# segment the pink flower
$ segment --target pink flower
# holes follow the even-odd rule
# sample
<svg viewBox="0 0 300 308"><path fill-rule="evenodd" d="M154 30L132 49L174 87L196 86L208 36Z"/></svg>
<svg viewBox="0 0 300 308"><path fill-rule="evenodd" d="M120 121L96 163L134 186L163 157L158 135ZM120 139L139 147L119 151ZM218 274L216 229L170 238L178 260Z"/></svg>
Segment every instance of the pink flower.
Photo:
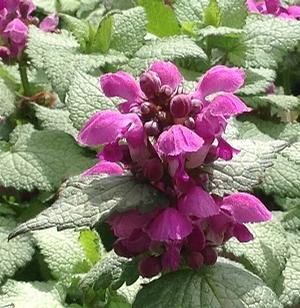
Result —
<svg viewBox="0 0 300 308"><path fill-rule="evenodd" d="M42 31L47 32L53 32L57 29L59 22L59 17L54 13L45 17L40 24L39 27Z"/></svg>
<svg viewBox="0 0 300 308"><path fill-rule="evenodd" d="M284 6L282 5L280 0L267 0L263 1L247 0L247 4L249 11L256 13L265 14L270 14L276 16L277 16L288 19L296 19L300 18L300 6Z"/></svg>
<svg viewBox="0 0 300 308"><path fill-rule="evenodd" d="M230 160L234 155L238 155L239 150L232 147L223 137L229 118L251 110L234 94L244 83L245 75L241 69L218 66L212 68L204 75L193 93L185 93L178 87L184 80L175 65L169 62L156 61L141 76L139 82L125 72L105 74L100 79L101 90L109 97L117 96L123 100L118 107L119 111L101 111L93 115L78 135L78 140L81 144L91 146L104 146L98 154L99 162L85 173L85 175L101 173L118 174L131 172L133 176L148 182L167 196L172 207L158 208L149 213L143 214L136 209L114 215L107 220L117 238L113 248L120 256L131 257L140 256L139 271L145 277L151 277L164 270L175 270L183 263L195 269L205 265L213 265L217 259L216 246L221 245L233 236L242 241L252 240L253 236L244 224L248 222L258 222L270 219L270 214L260 201L251 195L241 193L218 198L204 189L208 176L203 167L217 159Z"/></svg>

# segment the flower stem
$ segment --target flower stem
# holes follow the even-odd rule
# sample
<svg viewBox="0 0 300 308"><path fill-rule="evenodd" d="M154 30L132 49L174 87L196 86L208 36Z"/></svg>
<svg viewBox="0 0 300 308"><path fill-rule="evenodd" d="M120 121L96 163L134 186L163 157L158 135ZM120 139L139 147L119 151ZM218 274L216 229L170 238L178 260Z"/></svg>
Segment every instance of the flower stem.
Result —
<svg viewBox="0 0 300 308"><path fill-rule="evenodd" d="M19 63L19 70L22 84L23 90L23 95L26 96L30 96L30 86L28 78L27 71L26 62L25 64L24 60L20 60Z"/></svg>

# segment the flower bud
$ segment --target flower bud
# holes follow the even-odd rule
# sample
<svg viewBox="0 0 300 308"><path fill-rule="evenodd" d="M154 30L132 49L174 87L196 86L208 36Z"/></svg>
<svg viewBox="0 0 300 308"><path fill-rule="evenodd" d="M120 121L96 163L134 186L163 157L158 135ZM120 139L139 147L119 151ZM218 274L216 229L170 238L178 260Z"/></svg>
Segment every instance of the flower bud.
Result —
<svg viewBox="0 0 300 308"><path fill-rule="evenodd" d="M142 276L142 277L149 278L153 277L157 275L161 272L161 265L160 258L156 257L147 257L145 258L139 262L139 271Z"/></svg>
<svg viewBox="0 0 300 308"><path fill-rule="evenodd" d="M198 252L192 252L187 256L187 260L188 266L194 270L196 270L200 268L203 264L204 259L202 254Z"/></svg>
<svg viewBox="0 0 300 308"><path fill-rule="evenodd" d="M201 110L203 106L202 102L200 101L202 100L197 99L193 99L191 100L192 106L192 110L196 112L196 113L201 111Z"/></svg>
<svg viewBox="0 0 300 308"><path fill-rule="evenodd" d="M156 121L150 120L152 121L149 121L144 124L144 128L147 135L150 136L155 136L159 135L160 131L158 123Z"/></svg>
<svg viewBox="0 0 300 308"><path fill-rule="evenodd" d="M141 110L140 108L142 115L149 115L155 113L157 110L155 105L151 103L147 102L146 102L141 105Z"/></svg>
<svg viewBox="0 0 300 308"><path fill-rule="evenodd" d="M164 172L163 166L161 162L158 158L155 158L147 160L143 167L143 172L144 176L148 178L151 182L156 182L160 180L163 176Z"/></svg>
<svg viewBox="0 0 300 308"><path fill-rule="evenodd" d="M25 45L26 40L27 38L28 28L20 19L16 18L10 22L6 27L3 33L4 33L4 36L10 40L13 46L14 45Z"/></svg>
<svg viewBox="0 0 300 308"><path fill-rule="evenodd" d="M153 98L159 93L161 85L161 82L158 76L155 72L149 71L147 72L145 72L140 78L140 87L141 89L148 98L151 99Z"/></svg>
<svg viewBox="0 0 300 308"><path fill-rule="evenodd" d="M212 265L216 263L218 255L216 251L216 250L211 247L208 246L204 248L201 253L202 253L204 260L205 261L203 261L205 265Z"/></svg>
<svg viewBox="0 0 300 308"><path fill-rule="evenodd" d="M170 111L172 115L176 118L181 118L185 117L190 113L191 109L192 106L190 97L189 96L184 94L179 94L181 95L176 95L176 96L172 98L170 105Z"/></svg>

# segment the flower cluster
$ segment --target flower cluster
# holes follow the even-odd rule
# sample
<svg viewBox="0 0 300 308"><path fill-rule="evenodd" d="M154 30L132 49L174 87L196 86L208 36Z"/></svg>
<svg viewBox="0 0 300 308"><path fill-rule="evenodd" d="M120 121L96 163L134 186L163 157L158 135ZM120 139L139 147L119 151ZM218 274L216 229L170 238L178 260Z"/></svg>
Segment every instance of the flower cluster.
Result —
<svg viewBox="0 0 300 308"><path fill-rule="evenodd" d="M158 61L152 64L148 70L140 76L139 83L131 76L124 72L104 74L100 79L100 86L107 97L121 97L124 101L119 106L119 111L101 111L94 114L79 133L78 140L81 144L92 146L105 145L98 155L99 162L83 174L88 175L103 173L112 175L130 172L138 178L146 180L169 197L169 207L163 208L158 207L150 213L141 213L136 209L116 214L109 218L108 222L117 238L114 247L117 254L127 257L140 256L139 271L145 277L151 277L165 270L176 270L182 263L194 269L215 263L217 258L216 248L234 236L242 243L254 238L244 223L268 221L272 215L256 197L245 193L236 193L223 198L215 196L206 191L208 176L203 167L217 159L230 160L239 151L228 144L222 136L224 132L229 118L250 110L234 93L243 85L245 77L242 70L219 65L212 68L205 74L193 93L185 93L181 86L183 79L176 66L169 62Z"/></svg>
<svg viewBox="0 0 300 308"><path fill-rule="evenodd" d="M31 0L0 0L0 58L6 60L19 57L25 46L28 34L28 24L38 24L39 22L38 18L33 16L32 15L36 8ZM58 24L58 17L54 14L48 16L41 22L40 27L43 31L51 32L55 30Z"/></svg>
<svg viewBox="0 0 300 308"><path fill-rule="evenodd" d="M270 14L276 16L277 16L288 19L299 19L300 17L300 6L290 5L292 6L285 6L281 5L281 1L279 0L270 0L258 1L258 2L254 0L247 0L247 4L248 8L251 12L263 14Z"/></svg>

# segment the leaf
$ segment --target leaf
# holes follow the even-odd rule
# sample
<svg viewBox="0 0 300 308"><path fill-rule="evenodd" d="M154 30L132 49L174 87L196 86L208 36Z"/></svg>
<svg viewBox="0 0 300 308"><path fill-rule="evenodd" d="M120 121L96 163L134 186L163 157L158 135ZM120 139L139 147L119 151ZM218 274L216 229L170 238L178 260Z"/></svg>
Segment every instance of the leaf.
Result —
<svg viewBox="0 0 300 308"><path fill-rule="evenodd" d="M77 131L74 127L69 117L70 116L68 111L67 110L59 109L51 109L37 104L33 104L34 110L35 110L35 114L37 118L40 122L41 127L48 130L57 130L62 131L73 136L77 135Z"/></svg>
<svg viewBox="0 0 300 308"><path fill-rule="evenodd" d="M200 0L202 1L196 0L176 0L175 4L174 5L174 10L178 20L182 24L186 22L194 22L192 21L199 22L201 18L202 20L202 15L204 10L207 6L209 2L209 0Z"/></svg>
<svg viewBox="0 0 300 308"><path fill-rule="evenodd" d="M106 15L101 21L99 25L91 46L91 51L96 52L106 53L108 50L110 46L112 34L113 22L113 15Z"/></svg>
<svg viewBox="0 0 300 308"><path fill-rule="evenodd" d="M274 197L274 201L275 201L277 205L279 205L282 209L287 211L299 206L300 206L300 198L296 198L282 197L275 195Z"/></svg>
<svg viewBox="0 0 300 308"><path fill-rule="evenodd" d="M170 6L164 4L162 0L139 0L138 3L139 5L143 6L146 12L148 23L147 30L152 33L160 37L176 35L180 33L180 28L174 12Z"/></svg>
<svg viewBox="0 0 300 308"><path fill-rule="evenodd" d="M243 0L218 0L219 8L220 6L221 16L221 20L220 25L226 27L230 27L239 29L243 27L245 24L246 18L248 14L248 10L246 6L246 2Z"/></svg>
<svg viewBox="0 0 300 308"><path fill-rule="evenodd" d="M253 67L276 68L278 63L282 60L282 58L288 51L293 49L298 43L299 39L300 25L297 21L280 18L275 18L269 15L253 14L248 16L244 29L246 32L240 42L236 47L236 49L229 54L229 58L232 64L245 67Z"/></svg>
<svg viewBox="0 0 300 308"><path fill-rule="evenodd" d="M282 95L268 94L270 95L258 96L248 97L244 97L244 99L248 105L249 105L254 108L273 107L280 110L284 110L286 111L291 110L300 111L300 102L299 98L296 97L291 95Z"/></svg>
<svg viewBox="0 0 300 308"><path fill-rule="evenodd" d="M56 11L56 0L34 0L34 4L36 5L38 9L43 11L45 13L52 13Z"/></svg>
<svg viewBox="0 0 300 308"><path fill-rule="evenodd" d="M125 55L131 55L135 53L144 43L144 38L146 34L146 24L147 22L146 15L143 8L137 7L124 11L119 14L115 14L114 17L113 31L111 41L111 48L119 51L125 53Z"/></svg>
<svg viewBox="0 0 300 308"><path fill-rule="evenodd" d="M80 287L84 289L89 289L87 288L93 287L96 289L105 289L109 287L113 289L117 289L121 287L125 280L122 276L126 265L130 262L130 259L118 256L112 251L104 256L101 260L97 262L93 268L84 276L80 283Z"/></svg>
<svg viewBox="0 0 300 308"><path fill-rule="evenodd" d="M286 263L286 259L288 255L288 246L286 241L285 232L283 228L279 222L274 221L260 224L248 224L247 226L254 235L254 240L246 243L241 243L234 239L229 240L224 246L224 250L227 256L229 254L231 259L236 260L243 264L248 269L260 277L269 287L273 289L277 282Z"/></svg>
<svg viewBox="0 0 300 308"><path fill-rule="evenodd" d="M246 139L267 140L271 140L275 139L284 140L290 143L300 140L299 129L300 131L300 124L296 122L290 123L275 123L271 121L267 121L257 118L253 116L244 116L242 121L238 121L234 118L227 127L226 134L231 134L232 135L231 139Z"/></svg>
<svg viewBox="0 0 300 308"><path fill-rule="evenodd" d="M176 36L172 37L168 37L160 39L153 40L138 50L134 58L131 59L128 64L125 65L125 70L128 70L137 75L149 66L153 61L158 60L167 60L171 61L182 60L194 60L202 63L207 60L207 57L203 50L192 40L190 38L183 36Z"/></svg>
<svg viewBox="0 0 300 308"><path fill-rule="evenodd" d="M0 256L1 260L0 265L0 284L4 279L4 278L13 276L18 269L22 267L28 262L30 261L34 252L32 237L30 235L26 235L8 242L7 238L9 234L16 225L15 221L1 217L0 218L0 239L1 243L0 248ZM1 209L3 206L1 203Z"/></svg>
<svg viewBox="0 0 300 308"><path fill-rule="evenodd" d="M0 306L3 307L26 308L61 308L65 307L64 304L65 296L64 292L61 287L57 286L51 282L23 282L11 280L8 280L6 284L1 288L0 299Z"/></svg>
<svg viewBox="0 0 300 308"><path fill-rule="evenodd" d="M15 94L13 90L4 80L5 79L0 78L0 117L4 116L8 116L14 112L15 110Z"/></svg>
<svg viewBox="0 0 300 308"><path fill-rule="evenodd" d="M219 25L221 21L221 14L219 6L217 0L210 0L208 5L204 12L203 21L205 26L210 26L208 25L215 26L219 26Z"/></svg>
<svg viewBox="0 0 300 308"><path fill-rule="evenodd" d="M43 230L32 233L42 254L45 258L45 260L55 279L63 281L66 284L71 282L72 277L77 273L76 266L86 260L86 256L82 247L79 241L80 233L73 230L66 230L58 232L55 228L50 228L52 229Z"/></svg>
<svg viewBox="0 0 300 308"><path fill-rule="evenodd" d="M286 230L290 232L296 232L300 231L300 199L296 199L297 201L297 206L291 209L287 212L283 212L283 213L282 217L280 221L284 228Z"/></svg>
<svg viewBox="0 0 300 308"><path fill-rule="evenodd" d="M90 117L93 114L98 111L107 109L112 110L116 109L114 100L105 96L99 87L99 82L97 78L84 73L78 72L74 74L72 83L66 97L66 106L70 114L70 118L75 128L80 129Z"/></svg>
<svg viewBox="0 0 300 308"><path fill-rule="evenodd" d="M61 14L59 15L63 23L63 27L67 29L70 33L71 32L81 46L82 50L86 50L86 45L89 40L89 35L90 31L89 24L84 20L79 19L75 17L65 14Z"/></svg>
<svg viewBox="0 0 300 308"><path fill-rule="evenodd" d="M49 208L46 209L36 217L20 225L11 233L10 238L29 231L55 227L59 230L70 228L87 227L92 227L108 218L112 213L126 211L132 208L138 208L143 211L153 207L166 201L160 193L150 185L137 182L132 176L106 176L75 177L67 181L59 199Z"/></svg>
<svg viewBox="0 0 300 308"><path fill-rule="evenodd" d="M210 307L234 307L239 308L248 307L265 308L282 307L273 291L266 286L258 277L248 271L227 262L219 262L214 266L210 267L206 267L198 271L186 270L182 270L164 275L160 278L151 282L142 289L138 294L133 306L135 308L162 307L167 308L176 307L187 308Z"/></svg>
<svg viewBox="0 0 300 308"><path fill-rule="evenodd" d="M218 160L212 164L211 163L209 171L211 181L210 183L210 187L213 193L223 196L225 194L241 191L251 191L256 186L261 183L266 171L265 170L273 165L277 154L287 144L282 141L272 141L268 142L255 140L230 140L230 142L235 148L240 150L241 152L235 156L229 161Z"/></svg>
<svg viewBox="0 0 300 308"><path fill-rule="evenodd" d="M266 89L274 82L276 77L276 73L274 70L262 68L250 68L246 70L246 80L245 84L238 92L238 94L245 95L254 95L260 93L266 93Z"/></svg>
<svg viewBox="0 0 300 308"><path fill-rule="evenodd" d="M276 160L274 161L274 165L266 171L262 187L268 193L272 193L276 194L280 196L287 196L291 198L296 198L300 197L300 142L296 142L289 147L285 149L278 155Z"/></svg>
<svg viewBox="0 0 300 308"><path fill-rule="evenodd" d="M78 10L80 6L80 1L82 0L55 0L56 2L56 6L58 11L66 13L72 14Z"/></svg>
<svg viewBox="0 0 300 308"><path fill-rule="evenodd" d="M300 244L299 235L293 234L288 234L287 238L289 245L289 257L287 260L286 266L282 273L282 278L278 280L278 283L276 287L276 291L279 295L279 299L282 304L286 307L297 307L300 302L300 296L299 292L300 286Z"/></svg>
<svg viewBox="0 0 300 308"><path fill-rule="evenodd" d="M93 265L98 261L99 261L100 255L100 251L101 249L104 254L104 250L102 246L100 248L100 240L98 235L96 232L89 230L84 230L80 232L80 236L79 240L82 247L84 251L86 257L89 262Z"/></svg>
<svg viewBox="0 0 300 308"><path fill-rule="evenodd" d="M76 72L88 73L89 72L100 72L100 68L109 64L114 65L122 63L126 61L126 58L121 54L116 52L112 52L106 55L96 54L87 55L78 53L78 43L66 33L62 35L45 33L32 26L30 29L27 52L35 67L41 70L44 70L54 89L63 101L65 96L73 80L73 77ZM55 41L53 45L51 43Z"/></svg>
<svg viewBox="0 0 300 308"><path fill-rule="evenodd" d="M72 137L60 131L49 131L45 130L41 131L34 130L30 124L18 126L11 135L10 140L11 148L6 151L0 151L0 185L7 187L13 187L17 189L22 189L30 191L36 188L42 190L52 190L58 187L65 178L79 174L92 165L94 160L85 156L85 152L76 143Z"/></svg>

